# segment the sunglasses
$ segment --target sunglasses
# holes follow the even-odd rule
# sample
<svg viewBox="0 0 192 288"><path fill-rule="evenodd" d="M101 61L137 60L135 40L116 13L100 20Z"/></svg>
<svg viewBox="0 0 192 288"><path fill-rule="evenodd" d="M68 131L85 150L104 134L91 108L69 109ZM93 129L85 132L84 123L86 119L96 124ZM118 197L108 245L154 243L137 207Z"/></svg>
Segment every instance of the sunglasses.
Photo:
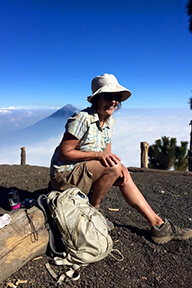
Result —
<svg viewBox="0 0 192 288"><path fill-rule="evenodd" d="M114 100L118 102L121 102L122 95L120 94L114 95L111 93L105 93L103 94L104 96L105 101L110 101Z"/></svg>

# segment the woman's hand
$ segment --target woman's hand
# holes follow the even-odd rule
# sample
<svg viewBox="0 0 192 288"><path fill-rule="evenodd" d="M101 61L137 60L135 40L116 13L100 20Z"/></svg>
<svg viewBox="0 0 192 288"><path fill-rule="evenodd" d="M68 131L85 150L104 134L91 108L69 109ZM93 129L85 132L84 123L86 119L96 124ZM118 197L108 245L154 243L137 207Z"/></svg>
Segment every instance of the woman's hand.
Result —
<svg viewBox="0 0 192 288"><path fill-rule="evenodd" d="M123 179L122 182L121 186L123 186L128 180L129 176L129 172L127 168L126 168L122 163L121 168L122 166L121 173L120 177Z"/></svg>
<svg viewBox="0 0 192 288"><path fill-rule="evenodd" d="M105 151L103 152L98 152L97 154L97 158L103 165L107 167L111 167L119 163L122 160L116 155Z"/></svg>

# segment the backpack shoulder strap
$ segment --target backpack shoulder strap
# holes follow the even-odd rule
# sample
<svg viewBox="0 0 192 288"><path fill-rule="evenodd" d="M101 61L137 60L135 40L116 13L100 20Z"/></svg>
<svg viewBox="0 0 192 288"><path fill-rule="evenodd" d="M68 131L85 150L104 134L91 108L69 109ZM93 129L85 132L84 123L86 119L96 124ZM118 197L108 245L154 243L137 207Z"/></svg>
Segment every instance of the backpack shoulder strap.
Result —
<svg viewBox="0 0 192 288"><path fill-rule="evenodd" d="M37 202L39 207L42 211L44 215L45 219L45 225L47 230L49 234L49 245L52 252L55 256L64 257L64 258L67 257L67 253L66 252L62 252L56 251L55 244L55 240L53 232L50 225L48 216L47 211L47 195L43 194L38 197Z"/></svg>

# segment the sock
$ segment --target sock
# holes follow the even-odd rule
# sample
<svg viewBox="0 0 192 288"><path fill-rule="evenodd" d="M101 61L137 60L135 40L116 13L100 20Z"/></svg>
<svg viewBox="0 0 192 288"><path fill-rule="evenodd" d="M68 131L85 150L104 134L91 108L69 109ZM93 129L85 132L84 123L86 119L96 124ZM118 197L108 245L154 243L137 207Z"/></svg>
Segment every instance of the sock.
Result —
<svg viewBox="0 0 192 288"><path fill-rule="evenodd" d="M159 226L155 226L156 228L161 229L163 227L164 223L163 223Z"/></svg>

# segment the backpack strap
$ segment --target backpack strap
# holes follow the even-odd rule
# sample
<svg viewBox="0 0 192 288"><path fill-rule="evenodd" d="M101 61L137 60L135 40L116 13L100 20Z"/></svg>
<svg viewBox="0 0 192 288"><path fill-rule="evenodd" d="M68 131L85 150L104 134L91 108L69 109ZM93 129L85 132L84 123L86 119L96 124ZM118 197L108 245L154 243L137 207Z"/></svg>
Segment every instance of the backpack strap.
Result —
<svg viewBox="0 0 192 288"><path fill-rule="evenodd" d="M45 266L47 270L54 279L57 280L57 284L61 285L61 284L67 280L75 281L79 280L80 276L79 270L81 266L77 265L78 264L73 264L68 261L63 261L67 259L64 259L59 257L55 257L53 263L56 265L62 265L64 268L64 273L60 275L56 274L52 268L51 267L49 262L45 264ZM68 265L65 264L68 263Z"/></svg>
<svg viewBox="0 0 192 288"><path fill-rule="evenodd" d="M122 253L117 249L112 249L110 253L108 254L116 260L116 261L120 262L124 260L124 257ZM116 256L117 255L119 256Z"/></svg>
<svg viewBox="0 0 192 288"><path fill-rule="evenodd" d="M54 255L61 257L67 257L67 253L66 252L62 252L56 251L55 246L55 240L54 235L49 222L48 216L46 210L46 205L47 195L43 194L39 196L37 200L37 203L39 207L42 211L44 215L45 219L45 226L49 234L49 245L51 250Z"/></svg>
<svg viewBox="0 0 192 288"><path fill-rule="evenodd" d="M68 261L66 258L54 257L54 264L57 265L62 265L64 268L64 273L66 277L73 281L77 281L80 277L80 274L78 270L82 267L82 265L74 264Z"/></svg>

